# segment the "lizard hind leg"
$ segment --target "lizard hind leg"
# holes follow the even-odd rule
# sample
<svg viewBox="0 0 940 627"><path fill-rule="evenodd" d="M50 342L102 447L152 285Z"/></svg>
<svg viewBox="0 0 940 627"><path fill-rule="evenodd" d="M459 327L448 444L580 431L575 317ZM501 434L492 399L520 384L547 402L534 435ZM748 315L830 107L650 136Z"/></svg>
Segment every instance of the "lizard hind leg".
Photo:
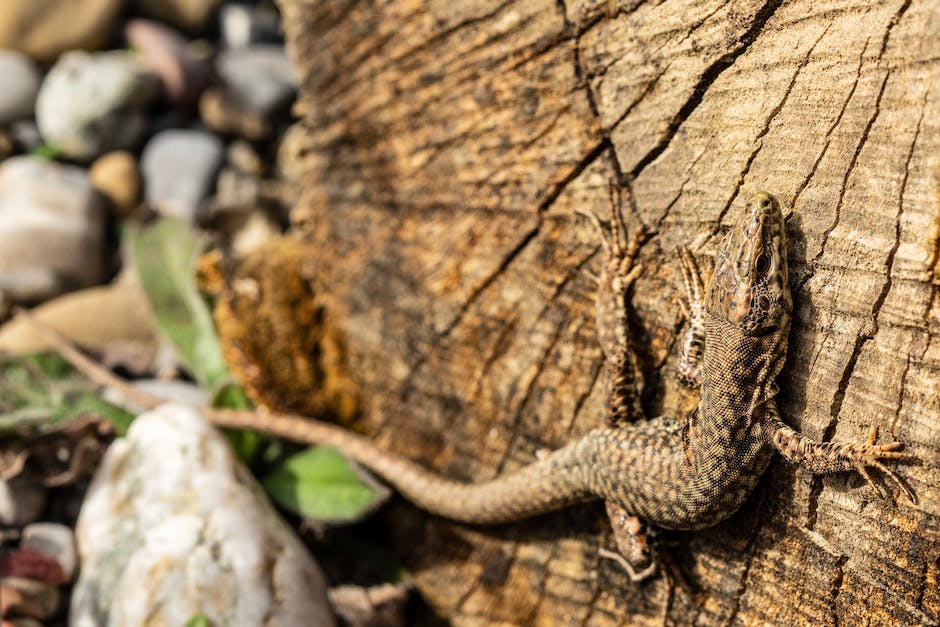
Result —
<svg viewBox="0 0 940 627"><path fill-rule="evenodd" d="M599 549L599 556L614 560L624 569L630 579L635 582L642 582L657 573L658 567L650 545L647 526L636 516L631 514L615 503L608 500L605 504L612 528L617 550L613 551L603 548Z"/></svg>

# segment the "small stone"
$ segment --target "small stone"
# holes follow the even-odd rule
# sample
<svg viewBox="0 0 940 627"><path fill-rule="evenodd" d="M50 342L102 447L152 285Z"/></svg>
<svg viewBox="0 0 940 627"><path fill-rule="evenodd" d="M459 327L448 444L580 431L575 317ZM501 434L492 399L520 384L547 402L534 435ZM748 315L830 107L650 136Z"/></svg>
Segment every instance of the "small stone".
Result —
<svg viewBox="0 0 940 627"><path fill-rule="evenodd" d="M201 203L209 194L213 187L224 156L224 147L218 138L206 132L194 130L172 129L157 134L145 146L141 160L141 166L145 188L145 200L155 210L165 215L174 215L189 221L195 220Z"/></svg>
<svg viewBox="0 0 940 627"><path fill-rule="evenodd" d="M278 145L275 162L277 175L284 180L296 182L301 180L305 172L305 156L310 152L309 137L301 122L297 122L288 127L282 134Z"/></svg>
<svg viewBox="0 0 940 627"><path fill-rule="evenodd" d="M28 303L41 301L63 292L98 283L103 279L104 212L100 198L92 187L86 171L78 167L48 161L32 156L17 156L0 164L0 290L15 302Z"/></svg>
<svg viewBox="0 0 940 627"><path fill-rule="evenodd" d="M219 175L216 194L213 198L213 214L236 213L246 214L259 207L261 201L260 180L255 177L243 174L231 169L223 169Z"/></svg>
<svg viewBox="0 0 940 627"><path fill-rule="evenodd" d="M22 534L21 548L38 552L54 559L62 569L62 574L65 581L70 581L75 573L78 565L73 529L61 524L44 522L31 524L24 528Z"/></svg>
<svg viewBox="0 0 940 627"><path fill-rule="evenodd" d="M49 618L58 612L61 601L61 594L57 585L25 578L15 577L5 577L0 580L0 595L6 612L12 615L41 619Z"/></svg>
<svg viewBox="0 0 940 627"><path fill-rule="evenodd" d="M35 60L44 63L52 62L63 52L74 49L94 50L104 45L113 35L113 28L124 6L124 0L3 0L0 16L0 47L18 50L25 53Z"/></svg>
<svg viewBox="0 0 940 627"><path fill-rule="evenodd" d="M91 54L75 51L63 56L48 73L40 88L36 108L36 118L43 139L67 156L76 159L89 160L108 151L135 148L146 130L148 108L160 93L160 80L134 56L124 51L114 51Z"/></svg>
<svg viewBox="0 0 940 627"><path fill-rule="evenodd" d="M379 625L390 627L406 625L405 611L408 599L408 589L406 585L386 583L366 588L353 585L341 585L329 589L329 598L334 609L348 627L363 627Z"/></svg>
<svg viewBox="0 0 940 627"><path fill-rule="evenodd" d="M9 132L2 129L0 129L0 162L13 154L15 148L13 139Z"/></svg>
<svg viewBox="0 0 940 627"><path fill-rule="evenodd" d="M21 152L32 152L38 150L43 145L43 141L36 123L34 119L24 119L12 123L9 127L9 131L15 147Z"/></svg>
<svg viewBox="0 0 940 627"><path fill-rule="evenodd" d="M69 624L78 627L106 624L121 625L159 624L183 625L195 614L204 614L213 625L334 625L334 620L327 601L324 577L305 547L274 511L248 472L239 463L225 439L194 410L176 405L166 405L136 418L125 439L119 439L110 446L87 493L76 531L82 568L72 596Z"/></svg>
<svg viewBox="0 0 940 627"><path fill-rule="evenodd" d="M116 209L119 215L123 217L130 215L140 202L141 188L141 178L136 158L131 153L124 151L116 151L103 155L90 166L89 175L92 185L109 200Z"/></svg>
<svg viewBox="0 0 940 627"><path fill-rule="evenodd" d="M272 127L263 116L244 106L223 89L217 88L210 88L205 91L199 101L199 110L201 119L208 128L222 135L234 135L253 141L266 140L272 134Z"/></svg>
<svg viewBox="0 0 940 627"><path fill-rule="evenodd" d="M223 42L227 48L242 48L261 43L271 43L278 42L282 39L279 16L274 10L265 11L261 8L240 3L230 2L222 6L219 16L220 30Z"/></svg>
<svg viewBox="0 0 940 627"><path fill-rule="evenodd" d="M5 480L0 480L0 525L20 527L30 523L39 518L46 504L47 492L46 488L36 482L18 476Z"/></svg>
<svg viewBox="0 0 940 627"><path fill-rule="evenodd" d="M240 173L256 177L261 177L264 172L264 164L257 152L248 142L241 140L235 140L230 143L227 149L226 156L227 163Z"/></svg>
<svg viewBox="0 0 940 627"><path fill-rule="evenodd" d="M284 46L272 45L260 45L252 47L232 49L221 52L216 59L216 69L223 81L229 94L241 105L269 120L287 111L296 94L296 79L294 67L288 58Z"/></svg>
<svg viewBox="0 0 940 627"><path fill-rule="evenodd" d="M21 577L55 584L57 585L69 581L60 564L52 557L34 550L20 548L0 556L0 577Z"/></svg>
<svg viewBox="0 0 940 627"><path fill-rule="evenodd" d="M0 125L32 116L41 78L40 72L28 56L14 50L0 50L0 83L3 87L0 91Z"/></svg>
<svg viewBox="0 0 940 627"><path fill-rule="evenodd" d="M253 211L244 223L233 236L231 246L232 254L237 258L243 258L253 251L259 249L266 243L278 236L281 232L280 226L264 211Z"/></svg>
<svg viewBox="0 0 940 627"><path fill-rule="evenodd" d="M140 52L144 63L159 76L168 99L175 104L187 104L195 102L202 90L208 84L209 70L205 63L193 54L186 39L170 28L149 20L132 19L125 28L125 34L128 42Z"/></svg>
<svg viewBox="0 0 940 627"><path fill-rule="evenodd" d="M132 12L166 22L181 28L190 33L197 33L203 31L209 23L219 5L221 4L221 0L132 0Z"/></svg>

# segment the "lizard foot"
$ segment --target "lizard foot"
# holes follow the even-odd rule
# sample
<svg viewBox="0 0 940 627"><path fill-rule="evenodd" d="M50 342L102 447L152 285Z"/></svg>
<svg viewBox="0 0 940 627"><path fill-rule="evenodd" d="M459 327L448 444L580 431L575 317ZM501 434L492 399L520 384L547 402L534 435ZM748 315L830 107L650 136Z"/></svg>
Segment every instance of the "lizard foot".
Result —
<svg viewBox="0 0 940 627"><path fill-rule="evenodd" d="M658 566L653 556L646 527L637 516L628 514L623 508L611 501L606 501L605 505L608 513L618 551L600 548L597 553L602 557L612 559L622 567L632 581L637 582L644 581L656 573Z"/></svg>
<svg viewBox="0 0 940 627"><path fill-rule="evenodd" d="M656 573L658 567L656 562L652 561L644 568L638 571L624 556L617 552L602 548L598 548L598 555L601 557L611 559L618 563L624 569L631 581L638 583L646 580Z"/></svg>
<svg viewBox="0 0 940 627"><path fill-rule="evenodd" d="M606 257L604 272L597 280L601 283L605 280L619 282L615 290L623 295L642 272L642 265L635 263L639 248L656 232L642 224L636 228L632 237L628 237L622 214L617 208L618 203L612 199L610 205L610 222L606 227L593 212L579 208L574 211L587 218L594 226L599 233Z"/></svg>
<svg viewBox="0 0 940 627"><path fill-rule="evenodd" d="M892 480L895 484L908 498L913 503L917 503L916 496L909 486L903 481L890 469L882 462L910 463L920 461L914 454L899 452L904 447L901 442L895 441L883 444L876 444L878 433L877 425L871 428L866 443L862 444L842 444L842 453L869 485L883 498L889 498L882 486L878 485L871 477L868 468L872 467L877 469Z"/></svg>

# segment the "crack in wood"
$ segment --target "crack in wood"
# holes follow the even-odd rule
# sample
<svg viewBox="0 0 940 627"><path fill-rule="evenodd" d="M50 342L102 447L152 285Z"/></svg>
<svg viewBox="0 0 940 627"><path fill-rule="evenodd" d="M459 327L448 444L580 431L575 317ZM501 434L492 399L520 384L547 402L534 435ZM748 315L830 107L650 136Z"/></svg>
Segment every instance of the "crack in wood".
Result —
<svg viewBox="0 0 940 627"><path fill-rule="evenodd" d="M811 263L812 270L803 278L796 291L801 292L809 280L814 274L820 260L824 254L830 235L837 227L840 220L841 209L849 178L853 172L861 151L866 143L871 129L880 112L880 106L887 82L891 74L891 68L885 72L873 109L873 113L865 127L844 175L835 211L835 217L833 222L823 235L820 248ZM889 22L885 29L880 48L876 60L876 64L880 65L893 29L908 9L911 0L905 0ZM868 41L866 42L865 50L867 50Z"/></svg>
<svg viewBox="0 0 940 627"><path fill-rule="evenodd" d="M601 374L604 370L605 366L603 358L597 360L597 364L594 369L589 384L584 392L576 397L572 414L572 419L565 433L566 436L570 436L578 420L581 411L588 398L591 396L601 377Z"/></svg>
<svg viewBox="0 0 940 627"><path fill-rule="evenodd" d="M895 255L900 246L901 228L901 220L903 213L903 198L907 187L910 165L921 129L926 105L926 92L925 99L907 156L898 198L898 208L895 220L895 239L888 253L885 266L885 279L878 296L874 302L870 313L871 325L866 332L858 334L852 353L840 380L830 408L830 421L824 433L823 440L828 442L833 436L850 379L864 345L875 338L878 332L880 312L892 285L892 272ZM887 80L887 74L876 104L875 118L880 107L880 96L884 93Z"/></svg>
<svg viewBox="0 0 940 627"><path fill-rule="evenodd" d="M849 559L847 555L843 555L836 559L835 570L835 574L831 585L831 589L828 602L833 627L838 627L840 621L837 602L839 596L842 592L845 580L844 576L845 572L845 566Z"/></svg>
<svg viewBox="0 0 940 627"><path fill-rule="evenodd" d="M854 170L860 154L867 141L871 129L880 112L880 106L890 72L886 72L881 84L871 115L856 146L853 156L844 174L838 200L835 209L835 217L829 228L824 232L820 248L810 265L812 269L804 279L800 289L808 282L809 278L815 275L818 264L825 252L829 237L839 224L848 180ZM841 410L849 380L856 364L864 339L864 333L856 337L855 345L841 376L837 389L830 406L830 418L824 430L823 441L830 440L836 428L838 414ZM818 484L821 492L821 478L814 478L814 484Z"/></svg>
<svg viewBox="0 0 940 627"><path fill-rule="evenodd" d="M435 339L439 341L445 339L453 331L470 309L482 295L508 268L537 236L541 228L541 222L537 226L527 231L514 247L510 249L494 270L490 273L472 290L450 322L437 334Z"/></svg>
<svg viewBox="0 0 940 627"><path fill-rule="evenodd" d="M563 325L554 325L554 330L541 356L535 363L536 369L531 378L516 409L509 418L507 422L509 435L503 455L496 465L497 475L503 473L506 464L511 458L520 437L520 431L523 415L527 409L540 375L549 363L549 356L555 349L562 334Z"/></svg>
<svg viewBox="0 0 940 627"><path fill-rule="evenodd" d="M601 140L560 180L553 186L541 201L537 204L537 210L540 215L544 214L564 191L570 183L577 179L585 170L597 160L610 145L608 140Z"/></svg>
<svg viewBox="0 0 940 627"><path fill-rule="evenodd" d="M719 233L721 223L734 201L738 196L751 167L757 155L763 146L763 139L769 131L773 121L784 107L801 72L808 64L811 56L822 39L829 31L831 27L830 22L808 50L794 72L782 98L772 110L763 127L753 141L758 144L751 153L737 179L732 193L719 214L712 232L713 237Z"/></svg>
<svg viewBox="0 0 940 627"><path fill-rule="evenodd" d="M537 566L540 573L539 579L536 585L534 594L537 600L533 606L529 614L522 622L522 624L534 624L540 608L548 595L547 590L547 583L548 579L551 575L548 565L554 560L558 553L559 542L553 542L545 560Z"/></svg>
<svg viewBox="0 0 940 627"><path fill-rule="evenodd" d="M815 174L822 160L828 152L830 146L832 134L842 121L849 103L852 99L859 84L861 75L861 71L864 63L864 55L867 50L870 39L867 39L860 53L855 79L847 95L837 116L826 132L823 147L806 176L798 187L794 195L793 202L793 207L795 208L800 197L810 181Z"/></svg>
<svg viewBox="0 0 940 627"><path fill-rule="evenodd" d="M748 50L777 9L782 4L782 0L769 0L757 11L750 27L739 39L736 47L722 55L703 71L691 94L671 119L660 141L641 158L631 171L631 177L635 179L656 159L668 148L681 125L701 103L707 91L723 72L733 65L736 59Z"/></svg>
<svg viewBox="0 0 940 627"><path fill-rule="evenodd" d="M672 210L683 194L686 186L691 181L692 175L692 171L706 153L707 149L703 148L687 166L684 179L680 186L678 191L675 196L665 207L662 214L656 224L657 231L662 229L665 222L668 218Z"/></svg>
<svg viewBox="0 0 940 627"><path fill-rule="evenodd" d="M766 517L766 505L769 501L766 490L761 490L755 507L756 511L754 523L750 530L748 540L744 552L745 556L738 587L733 595L734 601L730 612L724 625L729 626L733 623L740 611L743 596L747 591L747 580L752 566L756 551L758 537L762 528L762 523Z"/></svg>
<svg viewBox="0 0 940 627"><path fill-rule="evenodd" d="M798 286L797 291L802 291L809 279L814 275L825 252L831 233L837 228L841 218L841 211L849 179L853 173L861 152L867 142L870 131L880 112L881 102L890 73L886 71L873 107L873 112L865 126L844 174L835 208L835 216L829 227L824 231L819 250L810 263L811 270Z"/></svg>
<svg viewBox="0 0 940 627"><path fill-rule="evenodd" d="M377 66L363 76L359 76L354 72L348 72L348 68L361 66L361 61L372 56L376 58L383 58L375 53L383 47L388 40L396 38L398 31L391 31L380 40L380 47L376 49L370 49L368 54L361 55L354 61L343 66L347 71L339 70L332 76L333 80L323 82L332 85L333 89L326 94L329 98L336 98L336 94L344 92L352 84L371 80L379 75L392 69L398 64L412 56L428 49L434 45L470 26L484 22L495 17L510 5L514 4L515 0L507 0L495 8L481 15L468 18L441 30L433 33L425 39L397 55L386 57L385 62ZM336 75L347 78L346 82L334 80ZM417 15L423 12L419 7L410 15Z"/></svg>

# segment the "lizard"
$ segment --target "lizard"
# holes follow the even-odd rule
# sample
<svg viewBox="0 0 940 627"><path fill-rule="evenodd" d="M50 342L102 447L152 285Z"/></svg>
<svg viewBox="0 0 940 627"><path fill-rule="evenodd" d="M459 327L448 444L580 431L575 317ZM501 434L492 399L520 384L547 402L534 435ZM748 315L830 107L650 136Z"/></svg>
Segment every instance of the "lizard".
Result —
<svg viewBox="0 0 940 627"><path fill-rule="evenodd" d="M635 581L649 577L656 569L643 533L646 525L673 530L694 530L710 527L731 516L745 501L776 452L815 475L855 470L883 497L888 496L869 474L870 467L880 471L914 502L915 495L886 464L917 461L899 442L877 444L877 428L872 428L866 442L818 442L804 436L781 420L774 398L778 390L775 380L784 364L793 305L788 282L785 220L777 200L763 191L748 199L743 213L722 241L707 290L688 249L680 249L678 259L688 299L689 329L683 341L679 369L682 382L699 389L699 404L683 421L664 416L642 421L635 356L627 323L630 291L642 269L635 259L647 233L641 228L628 243L622 217L613 211L607 229L595 215L587 214L600 232L605 259L597 281L596 314L598 336L610 367L605 425L519 469L484 482L466 483L446 479L375 445L368 438L334 425L296 415L221 409L201 409L206 418L220 427L253 429L300 442L333 446L377 474L413 504L435 515L470 524L508 523L589 500L602 499L606 504L618 553L602 550L602 554L617 558ZM162 402L136 390L47 329L39 329L64 357L99 384L120 388L130 400L151 407Z"/></svg>

